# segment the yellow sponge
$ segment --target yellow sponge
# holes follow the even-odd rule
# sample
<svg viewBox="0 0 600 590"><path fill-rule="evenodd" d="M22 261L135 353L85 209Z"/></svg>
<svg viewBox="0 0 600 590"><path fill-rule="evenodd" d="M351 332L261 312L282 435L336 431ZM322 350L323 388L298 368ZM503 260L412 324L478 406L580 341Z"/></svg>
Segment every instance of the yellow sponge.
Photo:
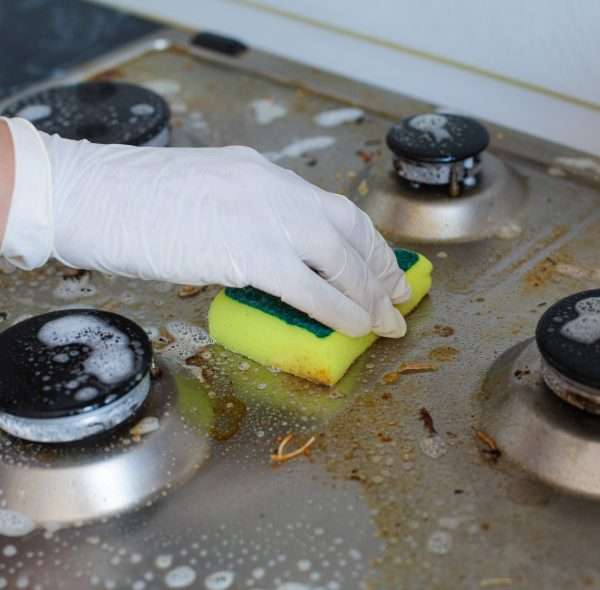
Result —
<svg viewBox="0 0 600 590"><path fill-rule="evenodd" d="M361 354L375 342L377 336L371 333L363 337L353 338L334 331L277 298L251 287L240 289L225 288L214 298L209 311L209 328L211 336L227 349L245 356L268 367L273 367L320 384L334 385ZM399 266L405 271L407 281L413 290L410 300L396 307L405 316L411 312L427 294L431 286L432 263L419 253L397 248L395 252Z"/></svg>

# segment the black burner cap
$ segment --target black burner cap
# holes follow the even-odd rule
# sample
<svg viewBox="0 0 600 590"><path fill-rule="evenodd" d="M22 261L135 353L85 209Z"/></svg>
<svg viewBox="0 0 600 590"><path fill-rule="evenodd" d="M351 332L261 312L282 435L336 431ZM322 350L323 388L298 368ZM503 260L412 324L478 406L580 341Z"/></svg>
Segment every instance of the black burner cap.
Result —
<svg viewBox="0 0 600 590"><path fill-rule="evenodd" d="M55 418L84 414L112 403L126 395L147 376L151 366L152 350L148 337L144 330L129 319L110 312L86 309L68 309L44 314L20 322L0 333L0 411L21 418Z"/></svg>
<svg viewBox="0 0 600 590"><path fill-rule="evenodd" d="M170 118L170 108L162 97L150 90L140 86L120 82L100 81L51 88L25 97L9 105L1 115L11 117L22 117L28 119L41 131L51 134L57 133L64 138L77 140L86 139L95 143L108 144L114 143L140 146L151 142L167 129Z"/></svg>
<svg viewBox="0 0 600 590"><path fill-rule="evenodd" d="M546 311L538 323L536 334L537 344L541 354L547 363L564 376L580 384L600 389L600 289L578 293L561 300Z"/></svg>
<svg viewBox="0 0 600 590"><path fill-rule="evenodd" d="M386 138L388 147L398 156L415 162L432 163L450 163L463 160L475 156L487 148L490 140L489 134L485 127L473 119L457 115L441 113L427 113L406 118L391 127Z"/></svg>

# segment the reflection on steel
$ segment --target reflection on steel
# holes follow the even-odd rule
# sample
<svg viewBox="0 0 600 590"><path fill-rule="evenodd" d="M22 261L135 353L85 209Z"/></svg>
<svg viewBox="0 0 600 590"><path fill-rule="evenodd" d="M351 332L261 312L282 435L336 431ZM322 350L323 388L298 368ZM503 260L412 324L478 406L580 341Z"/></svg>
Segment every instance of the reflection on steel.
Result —
<svg viewBox="0 0 600 590"><path fill-rule="evenodd" d="M154 382L147 402L133 419L110 434L67 445L53 445L33 444L14 440L9 444L6 438L1 445L0 481L3 491L3 497L10 509L27 515L39 526L57 525L62 526L94 520L136 508L156 498L163 491L175 488L189 479L210 456L207 438L182 429L181 416L177 409L176 386L172 376L164 371L160 381ZM145 416L157 417L160 423L159 429L134 441L129 432L130 428Z"/></svg>
<svg viewBox="0 0 600 590"><path fill-rule="evenodd" d="M483 154L481 158L483 170L479 185L459 196L449 196L446 189L435 187L412 188L406 183L393 178L384 178L360 204L371 217L378 228L390 239L396 241L443 243L458 243L481 240L492 237L503 227L518 219L527 202L527 190L523 181L515 171L497 158L489 154Z"/></svg>
<svg viewBox="0 0 600 590"><path fill-rule="evenodd" d="M578 404L569 399L567 404L550 390L542 378L541 369L542 361L534 341L529 340L510 349L496 362L491 370L483 389L485 400L484 411L481 421L482 428L494 437L504 456L544 482L571 493L587 496L600 500L600 465L598 458L600 452L599 427L598 418L573 406Z"/></svg>

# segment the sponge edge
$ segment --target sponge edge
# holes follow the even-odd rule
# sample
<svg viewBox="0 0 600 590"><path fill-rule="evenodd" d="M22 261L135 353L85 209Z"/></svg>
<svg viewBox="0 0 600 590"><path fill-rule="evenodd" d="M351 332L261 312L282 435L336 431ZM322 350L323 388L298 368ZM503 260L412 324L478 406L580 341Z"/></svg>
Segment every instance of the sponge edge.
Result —
<svg viewBox="0 0 600 590"><path fill-rule="evenodd" d="M267 312L229 296L224 288L214 299L209 310L209 328L211 336L224 347L268 367L276 367L284 371L320 384L333 385L343 376L353 362L379 338L373 333L355 339L334 331L321 337L305 327L292 324L271 312ZM428 259L419 254L414 257L416 261L404 273L413 293L408 301L395 306L406 317L421 301L430 290L432 265ZM398 261L402 267L401 262L397 251Z"/></svg>

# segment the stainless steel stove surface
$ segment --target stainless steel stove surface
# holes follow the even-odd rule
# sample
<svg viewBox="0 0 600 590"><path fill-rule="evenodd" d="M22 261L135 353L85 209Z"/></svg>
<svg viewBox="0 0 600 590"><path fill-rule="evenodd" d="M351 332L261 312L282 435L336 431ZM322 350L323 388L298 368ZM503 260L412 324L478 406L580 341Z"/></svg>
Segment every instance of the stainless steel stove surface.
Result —
<svg viewBox="0 0 600 590"><path fill-rule="evenodd" d="M409 319L409 336L399 341L379 340L331 391L258 366L212 345L206 333L208 305L219 288L213 285L193 294L170 285L127 280L93 273L71 276L54 263L35 272L0 275L2 329L26 317L73 305L118 312L147 329L162 371L139 414L107 435L66 444L36 444L0 435L0 587L59 589L247 588L287 590L373 588L522 588L597 587L600 583L597 547L600 542L600 418L554 396L542 380L540 356L532 339L543 311L567 295L599 286L600 162L585 155L486 124L492 143L482 154L464 154L459 168L424 171L409 153L407 178L401 178L385 142L390 127L406 117L435 110L430 106L227 43L231 56L189 44L187 34L170 30L74 71L64 83L99 80L141 84L164 96L171 109L171 146L250 145L323 187L349 196L369 212L391 243L419 249L435 263L434 285L430 296ZM295 446L316 435L310 454L276 466L270 458L279 437L293 432ZM439 113L419 129L434 136L446 123ZM425 372L398 372L401 363L429 363ZM456 190L421 183L441 175Z"/></svg>

